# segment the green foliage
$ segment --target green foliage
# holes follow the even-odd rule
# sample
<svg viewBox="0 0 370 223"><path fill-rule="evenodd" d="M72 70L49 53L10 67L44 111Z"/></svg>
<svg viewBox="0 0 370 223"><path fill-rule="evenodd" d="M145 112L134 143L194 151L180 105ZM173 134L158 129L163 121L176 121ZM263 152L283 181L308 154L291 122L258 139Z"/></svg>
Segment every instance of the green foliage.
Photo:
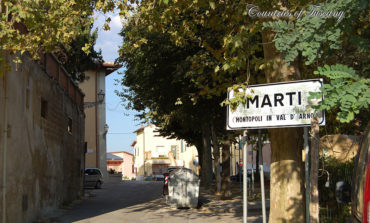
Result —
<svg viewBox="0 0 370 223"><path fill-rule="evenodd" d="M22 1L3 1L0 12L0 48L14 53L21 53L28 52L36 59L40 51L51 52L56 52L59 44L67 48L72 40L81 33L82 29L92 23L92 19L89 18L93 12L92 1L80 1L60 0L56 1L44 0L37 1L27 0Z"/></svg>
<svg viewBox="0 0 370 223"><path fill-rule="evenodd" d="M139 2L136 0L125 1L113 0L25 0L20 1L4 0L0 2L0 50L4 50L18 55L13 62L20 63L19 56L27 52L35 59L39 59L39 53L60 53L78 50L87 54L91 53L92 43L88 42L77 44L79 49L72 49L72 45L76 46L74 43L81 40L81 37L85 35L86 29L90 27L94 20L94 10L98 12L100 11L105 13L112 12L118 7L122 16L127 15L129 10L133 10L133 5ZM108 23L104 26L109 28ZM107 22L110 21L108 16Z"/></svg>
<svg viewBox="0 0 370 223"><path fill-rule="evenodd" d="M247 70L256 71L252 73L258 75L262 54L261 45L256 44L260 39L260 35L256 32L260 29L254 26L253 20L247 16L245 1L226 1L222 2L218 1L201 0L199 1L191 1L191 3L183 1L144 1L139 4L137 8L138 14L133 19L129 20L137 25L145 26L148 31L154 31L168 34L171 42L177 46L195 45L199 47L198 51L188 56L187 61L190 65L192 69L184 70L183 74L191 79L192 85L196 87L191 96L194 104L201 98L205 98L218 97L226 94L227 87L244 82L255 77L248 77ZM137 46L141 46L138 42Z"/></svg>
<svg viewBox="0 0 370 223"><path fill-rule="evenodd" d="M213 70L207 68L207 64L203 67L194 65L193 57L212 62L212 57L204 56L210 53L200 47L197 43L190 41L182 45L175 45L170 34L154 30L148 30L146 24L134 22L140 14L133 14L131 20L122 30L123 44L119 51L121 56L116 60L126 67L125 74L119 82L124 87L122 91L116 92L123 100L127 108L133 109L139 112L138 117L157 126L161 135L183 139L192 144L201 144L202 124L214 122L218 135L223 136L228 136L225 126L226 110L220 107L220 103L224 99L223 95L208 97L210 87L204 84L203 88L199 88L200 83L196 79L204 83L213 82ZM151 13L161 12L161 8L157 8ZM222 87L224 93L226 93L226 87ZM203 69L202 71L196 69Z"/></svg>
<svg viewBox="0 0 370 223"><path fill-rule="evenodd" d="M367 112L369 101L369 81L368 77L369 71L369 53L370 45L367 39L369 35L368 22L369 5L363 0L359 1L351 0L341 0L337 1L326 1L315 6L308 7L303 16L297 20L265 22L263 25L265 29L270 29L275 32L275 47L283 54L284 58L288 63L304 59L304 64L303 68L306 73L319 69L313 73L327 78L328 82L323 86L324 101L316 108L329 111L336 111L337 118L340 122L347 123L359 117L359 112ZM328 19L308 16L312 10L324 12L341 12L345 13L342 20L336 19ZM312 93L313 97L319 98L321 95L317 93ZM338 60L342 63L334 65Z"/></svg>
<svg viewBox="0 0 370 223"><path fill-rule="evenodd" d="M354 160L346 161L344 162L335 158L331 157L327 157L323 156L325 157L320 157L320 165L318 185L319 192L320 214L320 220L325 223L334 222L341 222L345 223L350 215L351 205L350 203L345 205L338 204L335 197L336 182L345 181L351 185L354 166ZM327 182L328 178L328 172L329 174L329 187L325 186Z"/></svg>
<svg viewBox="0 0 370 223"><path fill-rule="evenodd" d="M263 23L264 28L271 28L276 34L274 40L276 49L280 51L284 56L285 61L288 63L292 62L298 57L299 53L306 59L305 64L308 65L313 63L316 59L328 55L324 55L324 48L327 47L330 49L340 49L340 43L339 39L340 33L340 29L337 23L329 22L321 18L304 16L295 22L291 21L285 21L281 20L268 22Z"/></svg>
<svg viewBox="0 0 370 223"><path fill-rule="evenodd" d="M66 51L65 55L58 53L59 57L59 60L64 62L64 66L70 75L71 74L73 79L80 82L84 81L85 77L85 71L92 68L96 67L96 65L101 63L103 60L100 50L99 52L95 51L94 47L97 37L97 29L92 32L90 28L85 28L84 32L71 42L70 45L69 50L64 50ZM60 57L66 56L65 61Z"/></svg>
<svg viewBox="0 0 370 223"><path fill-rule="evenodd" d="M345 65L338 64L336 65L320 67L314 73L328 78L330 82L322 87L322 91L324 95L325 100L323 100L317 108L321 110L332 110L336 108L340 109L336 118L341 122L347 123L354 119L355 114L359 114L362 109L367 109L370 103L370 90L369 86L370 82L368 78L363 78L357 75L354 69ZM321 93L311 93L311 98L321 98Z"/></svg>
<svg viewBox="0 0 370 223"><path fill-rule="evenodd" d="M295 21L293 20L287 21L281 20L265 22L263 24L264 29L270 29L275 32L275 36L274 40L276 49L280 51L284 56L284 58L288 63L293 62L300 54L305 60L305 64L309 65L316 61L314 60L328 58L332 56L330 51L342 49L343 31L347 31L350 24L358 15L360 10L364 10L365 9L360 7L363 1L345 0L340 0L338 1L328 1L314 5L303 7L304 11L302 16ZM315 16L310 16L313 11L324 12L343 12L343 21L338 18L323 18Z"/></svg>
<svg viewBox="0 0 370 223"><path fill-rule="evenodd" d="M115 174L116 172L114 169L110 168L108 172L110 174Z"/></svg>

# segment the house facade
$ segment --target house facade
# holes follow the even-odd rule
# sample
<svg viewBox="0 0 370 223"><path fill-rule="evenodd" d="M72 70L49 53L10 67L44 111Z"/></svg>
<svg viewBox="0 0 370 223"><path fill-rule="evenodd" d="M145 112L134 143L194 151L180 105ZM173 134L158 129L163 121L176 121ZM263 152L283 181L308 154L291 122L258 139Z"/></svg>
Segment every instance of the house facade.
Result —
<svg viewBox="0 0 370 223"><path fill-rule="evenodd" d="M87 143L87 147L85 161L85 168L99 168L104 176L107 177L106 166L106 135L108 130L108 126L106 123L106 115L105 92L105 77L119 68L119 66L109 62L102 63L97 63L95 67L85 72L86 80L79 85L85 95L85 112L86 116L85 127L85 138Z"/></svg>
<svg viewBox="0 0 370 223"><path fill-rule="evenodd" d="M230 158L231 156L230 163L230 172L231 170L230 175L232 176L237 175L242 168L242 166L246 164L249 170L253 168L255 170L259 168L259 164L256 165L257 155L258 157L257 149L257 145L249 145L247 146L247 150L248 158L246 163L243 159L243 151L240 147L240 145L236 143L237 144L232 144L230 151ZM262 149L262 160L264 171L265 172L270 172L271 160L271 149L270 142L266 140L263 144Z"/></svg>
<svg viewBox="0 0 370 223"><path fill-rule="evenodd" d="M198 154L196 148L193 146L189 146L184 140L170 139L160 136L159 135L154 125L147 125L149 126L142 127L135 131L137 135L135 144L133 142L135 159L134 168L137 181L138 180L142 180L146 176L160 177L166 172L169 166L180 166L191 169L197 173L198 173Z"/></svg>
<svg viewBox="0 0 370 223"><path fill-rule="evenodd" d="M83 195L84 142L84 122L83 99L84 95L55 57L51 54L41 55L40 61L35 61L24 54L21 58L23 63L19 64L13 63L14 55L4 55L5 63L1 63L0 88L0 153L1 167L0 212L2 222L23 223L31 222L54 210L64 203L68 203Z"/></svg>
<svg viewBox="0 0 370 223"><path fill-rule="evenodd" d="M124 151L119 151L115 152L111 152L107 153L107 169L109 172L112 168L115 172L122 173L123 180L124 179L131 179L135 177L134 168L134 155L131 153Z"/></svg>

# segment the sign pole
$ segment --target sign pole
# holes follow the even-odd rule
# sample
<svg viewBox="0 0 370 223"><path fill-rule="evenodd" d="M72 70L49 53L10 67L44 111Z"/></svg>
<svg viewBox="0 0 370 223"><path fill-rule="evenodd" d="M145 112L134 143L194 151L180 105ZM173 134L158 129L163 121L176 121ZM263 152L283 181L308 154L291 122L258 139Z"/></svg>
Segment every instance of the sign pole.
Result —
<svg viewBox="0 0 370 223"><path fill-rule="evenodd" d="M243 157L243 223L247 223L247 185L247 145L248 147L247 138L247 132L245 129L243 138L244 142Z"/></svg>
<svg viewBox="0 0 370 223"><path fill-rule="evenodd" d="M254 179L254 156L253 147L252 145L251 152L251 160L252 158L251 165L251 182L252 180L251 184L252 188L251 186L251 193L254 198L254 182L255 184Z"/></svg>
<svg viewBox="0 0 370 223"><path fill-rule="evenodd" d="M241 157L240 151L241 151L243 146L242 143L242 138L243 137L239 136L239 157L238 155L239 159L238 165L239 169L238 167L239 172L239 176L240 190L242 190L242 185L241 174L242 170L241 172L241 167L240 163Z"/></svg>
<svg viewBox="0 0 370 223"><path fill-rule="evenodd" d="M306 186L305 191L306 215L306 223L310 223L310 182L310 177L309 156L308 134L308 127L304 127L304 141L305 159L305 178Z"/></svg>
<svg viewBox="0 0 370 223"><path fill-rule="evenodd" d="M263 223L266 223L266 213L265 196L264 178L263 157L262 150L262 144L261 129L259 129L258 132L258 139L259 159L260 177L261 191L262 205Z"/></svg>

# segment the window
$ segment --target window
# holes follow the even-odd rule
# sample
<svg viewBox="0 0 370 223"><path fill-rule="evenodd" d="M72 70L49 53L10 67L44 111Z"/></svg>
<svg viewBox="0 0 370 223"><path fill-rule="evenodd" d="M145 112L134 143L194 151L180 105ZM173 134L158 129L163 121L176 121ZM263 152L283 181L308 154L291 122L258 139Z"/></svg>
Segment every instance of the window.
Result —
<svg viewBox="0 0 370 223"><path fill-rule="evenodd" d="M48 103L45 99L41 98L41 117L45 118L45 119L47 118L48 110Z"/></svg>
<svg viewBox="0 0 370 223"><path fill-rule="evenodd" d="M71 135L72 133L72 119L68 117L68 123L67 130Z"/></svg>
<svg viewBox="0 0 370 223"><path fill-rule="evenodd" d="M156 146L156 155L159 157L167 157L168 155L168 149L166 154L166 150L164 146Z"/></svg>
<svg viewBox="0 0 370 223"><path fill-rule="evenodd" d="M177 146L176 145L172 145L171 148L172 154L173 152L174 159L177 159Z"/></svg>
<svg viewBox="0 0 370 223"><path fill-rule="evenodd" d="M132 167L132 173L134 173L135 169L133 164Z"/></svg>

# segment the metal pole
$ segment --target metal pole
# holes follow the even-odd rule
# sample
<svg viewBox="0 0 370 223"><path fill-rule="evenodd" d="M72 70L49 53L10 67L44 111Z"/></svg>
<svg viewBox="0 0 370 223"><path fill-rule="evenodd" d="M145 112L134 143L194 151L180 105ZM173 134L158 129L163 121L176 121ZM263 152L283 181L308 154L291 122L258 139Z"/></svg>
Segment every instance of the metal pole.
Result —
<svg viewBox="0 0 370 223"><path fill-rule="evenodd" d="M239 136L239 153L238 160L239 158L238 163L239 178L240 190L242 190L242 186L241 173L240 159L241 157L240 151L242 150L242 145L243 147L242 142L242 138L243 137Z"/></svg>
<svg viewBox="0 0 370 223"><path fill-rule="evenodd" d="M230 147L230 158L231 156L230 163L230 176L234 175L233 174L233 151L236 146L233 146L233 143Z"/></svg>
<svg viewBox="0 0 370 223"><path fill-rule="evenodd" d="M263 223L266 223L266 213L265 196L264 178L263 157L262 150L261 130L259 128L258 132L258 136L259 156L260 179L261 189L262 209L263 219Z"/></svg>
<svg viewBox="0 0 370 223"><path fill-rule="evenodd" d="M3 76L4 102L4 113L3 134L3 147L2 168L2 223L6 223L6 202L7 182L7 178L6 180L7 172L6 168L7 166L7 148L8 126L8 116L7 112L8 108L7 109L8 104L7 83L8 82L7 78L7 71L4 64L8 63L8 56L7 52L1 54L0 56L4 56L3 61L3 72L4 72Z"/></svg>
<svg viewBox="0 0 370 223"><path fill-rule="evenodd" d="M244 141L243 158L243 223L247 223L247 145L248 147L247 140L247 131L244 131Z"/></svg>
<svg viewBox="0 0 370 223"><path fill-rule="evenodd" d="M251 193L254 198L254 182L255 184L254 179L254 154L253 147L251 144L251 178L252 182L251 187Z"/></svg>
<svg viewBox="0 0 370 223"><path fill-rule="evenodd" d="M304 127L304 140L305 158L305 173L306 189L305 194L306 200L305 198L306 206L306 223L309 223L310 221L310 207L309 209L310 201L310 177L309 156L310 158L309 154L308 135L308 127Z"/></svg>

